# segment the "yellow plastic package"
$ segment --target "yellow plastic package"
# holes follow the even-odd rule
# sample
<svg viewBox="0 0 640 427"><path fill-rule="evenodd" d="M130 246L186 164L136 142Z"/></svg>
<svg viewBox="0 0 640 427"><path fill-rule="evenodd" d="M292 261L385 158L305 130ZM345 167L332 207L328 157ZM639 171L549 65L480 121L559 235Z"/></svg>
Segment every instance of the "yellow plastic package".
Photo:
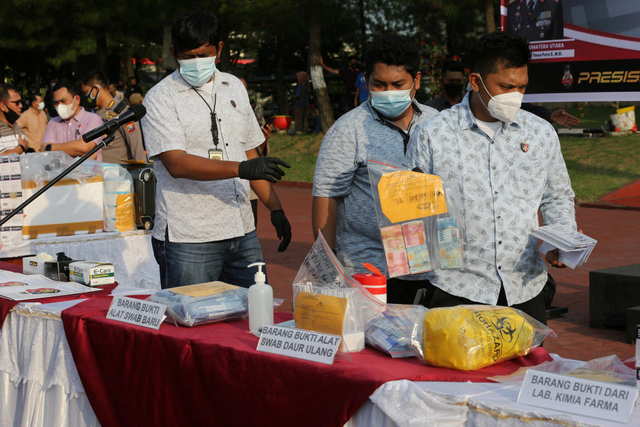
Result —
<svg viewBox="0 0 640 427"><path fill-rule="evenodd" d="M414 328L412 343L425 362L434 366L463 370L477 370L499 362L528 354L535 347L541 344L546 336L553 333L553 331L519 310L507 307L472 305L446 308L437 308L427 311L419 327Z"/></svg>

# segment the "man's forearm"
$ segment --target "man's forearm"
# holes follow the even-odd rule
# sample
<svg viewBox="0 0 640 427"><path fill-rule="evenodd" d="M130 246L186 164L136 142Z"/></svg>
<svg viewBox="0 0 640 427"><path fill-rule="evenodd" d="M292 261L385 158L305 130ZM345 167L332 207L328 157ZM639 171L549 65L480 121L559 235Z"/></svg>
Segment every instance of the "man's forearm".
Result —
<svg viewBox="0 0 640 427"><path fill-rule="evenodd" d="M240 162L213 160L198 156L192 155L180 150L174 150L161 153L158 157L165 168L173 178L182 178L197 181L209 181L235 178L239 176L238 168Z"/></svg>
<svg viewBox="0 0 640 427"><path fill-rule="evenodd" d="M260 181L250 181L251 187L258 197L263 204L271 211L282 209L282 206L276 193L271 184L267 181L262 180Z"/></svg>
<svg viewBox="0 0 640 427"><path fill-rule="evenodd" d="M51 151L62 151L72 157L76 157L81 156L85 154L95 147L95 144L91 143L86 143L82 140L77 140L64 143L51 144Z"/></svg>
<svg viewBox="0 0 640 427"><path fill-rule="evenodd" d="M317 238L319 231L321 231L330 248L335 249L337 216L337 200L334 198L314 197L312 204L312 222L314 238Z"/></svg>

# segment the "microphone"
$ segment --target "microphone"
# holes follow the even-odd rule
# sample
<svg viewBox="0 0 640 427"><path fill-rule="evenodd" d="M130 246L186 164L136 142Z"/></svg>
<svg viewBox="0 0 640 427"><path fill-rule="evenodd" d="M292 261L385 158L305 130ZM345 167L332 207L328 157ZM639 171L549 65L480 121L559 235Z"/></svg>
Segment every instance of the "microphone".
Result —
<svg viewBox="0 0 640 427"><path fill-rule="evenodd" d="M117 117L90 131L83 135L82 138L85 142L89 142L106 134L115 132L122 125L135 121L139 121L146 113L146 108L141 104L134 104L129 107L129 109Z"/></svg>

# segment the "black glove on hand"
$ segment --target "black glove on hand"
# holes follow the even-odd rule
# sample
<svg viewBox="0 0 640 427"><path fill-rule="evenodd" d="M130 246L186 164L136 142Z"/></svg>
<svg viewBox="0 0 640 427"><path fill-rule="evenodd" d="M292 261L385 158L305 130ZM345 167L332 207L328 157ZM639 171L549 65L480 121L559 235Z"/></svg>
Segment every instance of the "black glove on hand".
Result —
<svg viewBox="0 0 640 427"><path fill-rule="evenodd" d="M287 248L291 240L292 236L291 231L291 227L289 222L285 215L284 211L281 209L279 210L275 210L271 212L271 221L276 230L278 239L282 240L278 248L278 252L284 252Z"/></svg>
<svg viewBox="0 0 640 427"><path fill-rule="evenodd" d="M284 171L280 169L279 165L289 168L292 167L282 160L274 157L257 157L252 159L240 162L238 171L240 178L252 181L255 180L265 180L274 183L285 175Z"/></svg>

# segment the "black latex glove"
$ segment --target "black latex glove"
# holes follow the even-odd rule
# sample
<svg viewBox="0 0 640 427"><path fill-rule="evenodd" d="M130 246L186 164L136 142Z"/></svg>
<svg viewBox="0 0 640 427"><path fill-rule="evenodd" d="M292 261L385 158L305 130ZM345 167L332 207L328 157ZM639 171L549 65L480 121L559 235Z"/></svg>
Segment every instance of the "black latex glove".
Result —
<svg viewBox="0 0 640 427"><path fill-rule="evenodd" d="M287 248L291 240L292 236L291 231L291 227L289 222L285 215L284 211L281 209L279 210L275 210L271 212L271 221L276 230L278 239L282 241L281 242L278 248L278 252L284 252Z"/></svg>
<svg viewBox="0 0 640 427"><path fill-rule="evenodd" d="M416 167L412 169L412 171L422 173L424 173L422 169L420 167Z"/></svg>
<svg viewBox="0 0 640 427"><path fill-rule="evenodd" d="M239 177L250 181L257 180L265 180L274 183L285 175L284 171L278 166L281 165L290 169L290 165L280 159L272 157L258 157L241 162L239 166Z"/></svg>

